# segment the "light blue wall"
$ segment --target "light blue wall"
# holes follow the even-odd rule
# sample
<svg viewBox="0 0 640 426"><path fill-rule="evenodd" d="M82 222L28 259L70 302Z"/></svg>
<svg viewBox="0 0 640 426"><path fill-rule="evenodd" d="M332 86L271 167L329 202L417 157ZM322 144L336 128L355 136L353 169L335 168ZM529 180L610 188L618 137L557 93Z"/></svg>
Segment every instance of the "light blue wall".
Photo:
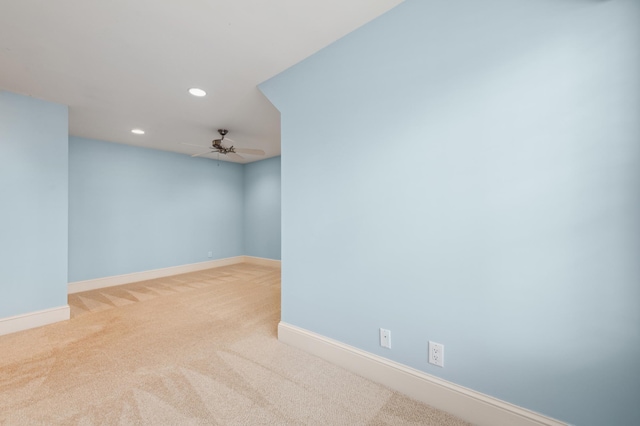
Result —
<svg viewBox="0 0 640 426"><path fill-rule="evenodd" d="M577 425L640 425L640 134L640 3L636 1L464 0L441 1L408 0L385 15L260 86L282 114L282 255L283 261L282 320L476 390ZM445 344L445 369L427 364L427 340ZM379 347L378 327L389 328L393 334L391 351Z"/></svg>
<svg viewBox="0 0 640 426"><path fill-rule="evenodd" d="M0 318L67 305L67 218L68 184L68 107L0 90Z"/></svg>
<svg viewBox="0 0 640 426"><path fill-rule="evenodd" d="M281 174L280 157L275 157L244 165L244 246L246 255L279 260L281 256L281 225L280 221L281 211Z"/></svg>
<svg viewBox="0 0 640 426"><path fill-rule="evenodd" d="M162 268L210 260L207 252L212 251L212 260L243 255L243 166L235 163L215 161L167 152L72 137L70 141L69 202L69 282Z"/></svg>

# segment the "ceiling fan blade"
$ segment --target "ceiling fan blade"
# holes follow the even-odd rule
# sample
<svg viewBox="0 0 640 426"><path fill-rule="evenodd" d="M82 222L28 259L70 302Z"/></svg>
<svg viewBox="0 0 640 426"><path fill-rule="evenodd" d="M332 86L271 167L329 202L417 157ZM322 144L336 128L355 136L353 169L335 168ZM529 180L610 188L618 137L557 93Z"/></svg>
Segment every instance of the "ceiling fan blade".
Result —
<svg viewBox="0 0 640 426"><path fill-rule="evenodd" d="M231 158L235 159L236 160L243 161L244 159L245 158L233 152L230 152L225 155L227 155Z"/></svg>
<svg viewBox="0 0 640 426"><path fill-rule="evenodd" d="M205 149L209 147L206 146L198 145L187 143L181 143L181 145L191 146L194 147L205 148Z"/></svg>
<svg viewBox="0 0 640 426"><path fill-rule="evenodd" d="M265 153L263 150L257 149L238 148L234 148L237 153L241 153L255 155L265 155Z"/></svg>
<svg viewBox="0 0 640 426"><path fill-rule="evenodd" d="M191 157L196 157L207 154L214 152L215 151L208 150L208 151L195 154L191 155Z"/></svg>

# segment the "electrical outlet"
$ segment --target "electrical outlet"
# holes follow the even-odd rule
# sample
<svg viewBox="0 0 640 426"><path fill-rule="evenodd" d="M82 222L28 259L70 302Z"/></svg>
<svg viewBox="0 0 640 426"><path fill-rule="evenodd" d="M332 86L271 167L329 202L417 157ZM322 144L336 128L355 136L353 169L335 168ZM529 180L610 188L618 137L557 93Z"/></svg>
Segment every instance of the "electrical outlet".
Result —
<svg viewBox="0 0 640 426"><path fill-rule="evenodd" d="M212 251L209 251L208 253L208 257L211 258L212 256Z"/></svg>
<svg viewBox="0 0 640 426"><path fill-rule="evenodd" d="M440 367L444 367L444 345L436 342L429 341L428 346L428 362L435 365Z"/></svg>
<svg viewBox="0 0 640 426"><path fill-rule="evenodd" d="M380 328L380 345L383 347L391 349L391 340L390 331L385 329Z"/></svg>

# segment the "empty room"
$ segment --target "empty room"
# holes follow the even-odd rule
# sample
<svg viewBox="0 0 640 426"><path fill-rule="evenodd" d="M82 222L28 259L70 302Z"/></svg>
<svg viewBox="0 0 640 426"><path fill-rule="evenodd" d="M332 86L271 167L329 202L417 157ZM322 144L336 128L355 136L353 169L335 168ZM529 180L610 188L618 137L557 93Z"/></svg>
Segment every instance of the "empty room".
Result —
<svg viewBox="0 0 640 426"><path fill-rule="evenodd" d="M640 2L636 0L350 0L304 1L210 0L165 2L2 0L0 10L0 424L222 424L598 426L640 424Z"/></svg>

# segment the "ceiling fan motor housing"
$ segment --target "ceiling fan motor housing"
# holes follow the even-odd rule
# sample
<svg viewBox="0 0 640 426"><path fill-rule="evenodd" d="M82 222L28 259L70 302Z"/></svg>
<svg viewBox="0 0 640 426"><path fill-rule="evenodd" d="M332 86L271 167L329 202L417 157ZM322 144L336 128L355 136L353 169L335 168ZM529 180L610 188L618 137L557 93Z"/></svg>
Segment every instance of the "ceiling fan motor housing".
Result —
<svg viewBox="0 0 640 426"><path fill-rule="evenodd" d="M221 152L220 149L224 149L222 147L222 143L226 134L228 133L228 129L218 129L218 133L221 135L221 139L214 139L212 142L212 147L220 152Z"/></svg>

